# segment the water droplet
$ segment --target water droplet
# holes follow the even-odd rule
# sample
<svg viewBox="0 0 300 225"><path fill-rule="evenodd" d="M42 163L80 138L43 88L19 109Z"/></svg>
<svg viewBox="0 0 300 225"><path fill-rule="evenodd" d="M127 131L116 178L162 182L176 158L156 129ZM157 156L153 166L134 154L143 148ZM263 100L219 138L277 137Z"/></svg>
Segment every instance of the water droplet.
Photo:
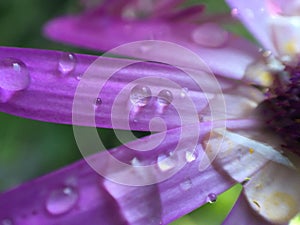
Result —
<svg viewBox="0 0 300 225"><path fill-rule="evenodd" d="M95 103L94 102L95 107L99 107L102 103L102 99L100 98L96 98Z"/></svg>
<svg viewBox="0 0 300 225"><path fill-rule="evenodd" d="M13 225L13 223L11 219L5 219L1 221L1 225Z"/></svg>
<svg viewBox="0 0 300 225"><path fill-rule="evenodd" d="M53 215L59 215L67 212L73 208L77 202L78 198L78 194L76 190L72 187L63 187L65 188L60 188L53 191L51 193L48 198L46 202L46 207L47 211Z"/></svg>
<svg viewBox="0 0 300 225"><path fill-rule="evenodd" d="M80 74L74 77L78 80L81 80L83 75L84 74Z"/></svg>
<svg viewBox="0 0 300 225"><path fill-rule="evenodd" d="M140 85L136 85L131 91L130 96L130 101L131 101L133 105L140 107L146 106L149 102L151 99L152 92L151 91L149 87Z"/></svg>
<svg viewBox="0 0 300 225"><path fill-rule="evenodd" d="M75 54L67 52L63 52L60 57L58 64L58 70L60 71L61 75L66 75L70 73L75 70L75 69L77 62L77 58Z"/></svg>
<svg viewBox="0 0 300 225"><path fill-rule="evenodd" d="M180 95L182 98L185 98L187 95L189 91L189 89L187 88L182 88Z"/></svg>
<svg viewBox="0 0 300 225"><path fill-rule="evenodd" d="M159 92L157 100L160 105L164 106L168 106L173 100L173 94L168 90L163 90Z"/></svg>
<svg viewBox="0 0 300 225"><path fill-rule="evenodd" d="M187 191L187 190L191 189L191 188L193 184L190 178L188 178L188 179L181 183L180 186L183 191Z"/></svg>
<svg viewBox="0 0 300 225"><path fill-rule="evenodd" d="M186 161L189 163L194 161L195 159L196 161L196 154L195 156L194 152L187 151L185 155Z"/></svg>
<svg viewBox="0 0 300 225"><path fill-rule="evenodd" d="M21 61L17 59L11 58L7 58L1 61L0 62L0 88L4 90L13 91L18 91L26 89L29 86L30 82L30 77L28 69L26 65Z"/></svg>
<svg viewBox="0 0 300 225"><path fill-rule="evenodd" d="M214 204L217 200L217 195L214 193L210 193L207 197L207 202L212 204L213 202Z"/></svg>
<svg viewBox="0 0 300 225"><path fill-rule="evenodd" d="M141 166L141 162L135 157L130 161L132 166Z"/></svg>
<svg viewBox="0 0 300 225"><path fill-rule="evenodd" d="M167 157L166 155L160 155L157 160L157 164L159 169L163 172L168 171L174 168L175 168L176 164L175 160L172 157L172 156Z"/></svg>
<svg viewBox="0 0 300 225"><path fill-rule="evenodd" d="M221 28L218 24L214 23L207 23L202 25L201 25L195 29L192 33L192 38L194 42L204 47L220 47L226 43L229 39L229 33L225 30Z"/></svg>
<svg viewBox="0 0 300 225"><path fill-rule="evenodd" d="M237 8L233 8L231 11L232 18L233 17L238 17L239 13L239 10Z"/></svg>
<svg viewBox="0 0 300 225"><path fill-rule="evenodd" d="M17 59L11 58L7 58L0 61L0 102L7 102L13 95L16 91L26 90L25 89L30 85L30 81L31 81L29 72L27 66L21 61Z"/></svg>

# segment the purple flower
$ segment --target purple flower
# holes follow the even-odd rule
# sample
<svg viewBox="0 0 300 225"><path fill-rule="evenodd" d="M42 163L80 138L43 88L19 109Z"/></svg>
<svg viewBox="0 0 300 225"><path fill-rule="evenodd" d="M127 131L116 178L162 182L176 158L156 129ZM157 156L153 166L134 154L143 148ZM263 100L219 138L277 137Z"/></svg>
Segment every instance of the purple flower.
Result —
<svg viewBox="0 0 300 225"><path fill-rule="evenodd" d="M230 1L234 7L232 12L247 21L251 30L274 55L263 52L263 56L254 45L223 30L215 23L196 24L197 14L204 9L197 6L181 10L172 10L183 1L164 0L146 7L133 1L106 1L95 10L88 10L81 15L63 17L50 22L45 29L46 34L53 38L89 48L105 50L133 41L146 40L158 40L166 42L138 42L140 49L112 52L153 61L154 56L165 62L176 62L170 65L152 62L140 62L132 59L102 58L77 54L40 50L9 48L1 47L0 52L0 108L2 112L43 121L68 124L146 131L150 129L157 133L106 152L98 153L58 171L23 185L0 196L0 221L5 224L166 224L188 213L207 202L215 200L218 195L238 181L244 185L243 192L224 224L285 224L299 212L300 195L299 164L298 154L299 136L289 130L298 128L297 115L298 62L294 63L297 58L297 43L276 32L287 25L294 25L293 19L284 14L294 12L292 7L280 12L280 21L275 19L273 37L278 45L272 45L266 34L270 9L281 9L280 5L265 5L258 0L248 4L238 1ZM179 45L195 52L216 75L217 86L212 85L209 71L186 51L179 52ZM90 135L89 128L83 127L79 133L87 152L97 149ZM157 122L149 128L149 120L154 117L163 118L167 129L162 129ZM184 69L202 79L202 91ZM133 83L137 78L160 78L153 83ZM142 149L159 140L160 144L149 151L134 151L133 148ZM106 80L104 74L115 69L121 65L126 65ZM164 79L180 84L180 89L165 84ZM98 89L98 82L104 83L98 97L91 92ZM196 115L189 110L188 99L192 100ZM118 95L127 84L132 84L125 94ZM114 158L120 160L123 164L115 164ZM89 8L92 1L83 1ZM153 1L136 1L145 4ZM284 52L289 57L279 57ZM88 120L95 113L94 121ZM124 115L129 104L128 115ZM119 120L114 124L113 116ZM113 114L114 107L119 107Z"/></svg>

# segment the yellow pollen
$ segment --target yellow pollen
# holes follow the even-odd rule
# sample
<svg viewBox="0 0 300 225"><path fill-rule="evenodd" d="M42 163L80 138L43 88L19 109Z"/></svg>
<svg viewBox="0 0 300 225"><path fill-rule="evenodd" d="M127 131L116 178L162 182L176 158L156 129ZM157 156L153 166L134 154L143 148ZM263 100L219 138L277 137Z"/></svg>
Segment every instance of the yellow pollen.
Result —
<svg viewBox="0 0 300 225"><path fill-rule="evenodd" d="M297 51L297 46L295 41L293 40L291 40L287 42L284 47L285 51L290 54L295 54Z"/></svg>
<svg viewBox="0 0 300 225"><path fill-rule="evenodd" d="M273 78L271 73L267 71L262 71L259 75L259 79L261 84L267 87L271 86L273 82Z"/></svg>
<svg viewBox="0 0 300 225"><path fill-rule="evenodd" d="M249 148L249 153L252 154L254 153L254 149L253 148Z"/></svg>

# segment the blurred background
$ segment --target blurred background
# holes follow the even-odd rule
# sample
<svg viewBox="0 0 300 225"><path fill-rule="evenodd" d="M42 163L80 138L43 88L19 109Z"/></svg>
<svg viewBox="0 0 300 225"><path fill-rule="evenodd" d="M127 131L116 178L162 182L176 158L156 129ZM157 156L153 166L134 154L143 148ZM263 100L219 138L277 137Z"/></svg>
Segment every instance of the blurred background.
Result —
<svg viewBox="0 0 300 225"><path fill-rule="evenodd" d="M53 124L29 120L0 113L0 192L4 191L17 185L29 180L48 173L80 159L81 155L75 143L71 126ZM78 0L53 0L49 1L31 0L2 0L0 3L0 30L1 28L0 43L1 46L10 46L59 50L93 54L93 52L64 45L52 42L43 37L42 32L43 24L50 19L57 16L68 13L73 13L79 10ZM206 205L177 221L172 225L219 225L231 208L241 189L238 185L219 197L216 203ZM212 13L217 12L230 12L222 0L202 0L203 3L207 4L207 10ZM101 129L101 137L108 147L112 147L117 146L119 142L115 139L112 131ZM242 26L236 24L228 28L237 33L250 37Z"/></svg>

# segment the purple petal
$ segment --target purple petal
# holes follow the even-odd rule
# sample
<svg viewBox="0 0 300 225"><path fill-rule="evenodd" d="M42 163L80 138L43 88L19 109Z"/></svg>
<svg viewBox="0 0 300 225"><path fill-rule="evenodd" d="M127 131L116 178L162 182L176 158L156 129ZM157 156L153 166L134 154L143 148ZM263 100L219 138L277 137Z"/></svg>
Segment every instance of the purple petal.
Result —
<svg viewBox="0 0 300 225"><path fill-rule="evenodd" d="M181 148L169 156L176 161L175 165L167 170L157 161L160 154L166 154L178 145L178 136L182 133L181 129L175 129L168 132L165 140L151 152L135 152L124 146L111 150L112 155L102 152L87 159L88 163L97 168L98 173L102 168L101 174L114 180L104 179L91 169L88 164L82 161L19 187L0 196L0 220L11 220L16 224L78 224L82 223L91 224L135 224L166 224L182 216L207 202L207 196L212 193L217 195L230 187L233 183L222 176L211 166L204 171L199 172L199 163L204 152L199 143L193 153L196 159L185 161L181 154L191 151L196 146L191 146L191 139L196 137L185 134L180 144ZM119 184L116 180L128 182L135 180L141 184L156 181L162 175L166 176L164 182L143 186L130 186ZM130 160L132 165L125 164L122 168L114 165L110 156L114 156L126 163ZM150 162L155 159L154 170L150 170L146 167L137 164ZM186 165L174 175L167 179L174 169L181 165L183 159ZM203 125L201 132L200 139L207 135L210 126ZM143 138L144 146L149 143L149 138ZM157 134L152 136L156 138L161 134ZM130 145L135 146L135 142Z"/></svg>
<svg viewBox="0 0 300 225"><path fill-rule="evenodd" d="M239 198L230 213L226 219L223 223L223 225L231 225L235 224L244 225L272 225L266 221L253 211L248 202L243 194L241 194Z"/></svg>
<svg viewBox="0 0 300 225"><path fill-rule="evenodd" d="M110 71L121 64L124 68L118 71L105 83L105 77L100 73L87 79L81 76L97 57L77 54L73 54L51 51L27 49L7 48L2 47L0 51L1 60L8 58L13 58L12 63L8 64L10 70L20 76L11 76L21 80L16 90L14 81L0 78L0 102L0 110L3 112L32 119L58 123L72 124L72 114L75 93L85 101L80 109L73 114L81 118L76 125L86 125L93 126L85 118L90 118L96 110L96 126L104 127L120 129L149 130L149 121L154 117L160 116L165 122L168 129L182 125L181 117L185 117L188 123L194 123L198 121L198 113L207 106L208 102L207 96L203 93L193 79L180 70L170 66L148 62L138 63L132 60L103 58L100 71ZM173 102L175 106L162 107L157 104L158 97L153 97L149 104L137 110L132 105L130 98L130 90L136 85L135 80L149 77L154 79L148 85L152 90L152 94L157 96L159 91L171 87L166 85L163 79L170 80L186 90L187 94L191 99L193 104L189 106L190 101L182 101L182 89L176 89L173 93ZM82 78L80 84L84 85L86 80L94 80L83 92L76 92L79 82L78 78ZM100 94L91 95L88 89L97 88L102 81L105 85ZM223 88L230 88L233 83L221 78L220 83ZM194 116L190 116L193 108ZM128 108L128 116L124 113ZM116 119L113 125L112 117ZM126 87L127 93L122 89ZM210 91L214 93L214 87ZM82 107L87 106L88 110ZM175 104L176 100L179 104Z"/></svg>
<svg viewBox="0 0 300 225"><path fill-rule="evenodd" d="M217 74L236 79L241 79L247 66L259 57L258 47L242 39L228 34L223 29L209 29L210 26L203 27L188 23L169 23L168 21L158 20L133 21L128 22L108 17L102 17L96 16L92 17L78 16L60 17L50 22L45 26L45 34L52 39L97 50L108 50L117 46L131 42L141 40L160 40L172 42L190 49L200 56L205 63ZM184 58L180 58L182 61L181 65L185 66L189 66ZM145 53L139 56L147 59L147 54ZM211 40L215 40L213 48L211 45ZM200 41L208 39L210 37L210 41ZM125 54L130 56L130 51Z"/></svg>
<svg viewBox="0 0 300 225"><path fill-rule="evenodd" d="M256 0L250 1L230 0L226 0L233 10L232 13L235 16L237 16L260 42L266 50L269 50L276 54L276 50L271 40L270 33L269 20L271 16L270 12L268 10L266 3L268 1Z"/></svg>

